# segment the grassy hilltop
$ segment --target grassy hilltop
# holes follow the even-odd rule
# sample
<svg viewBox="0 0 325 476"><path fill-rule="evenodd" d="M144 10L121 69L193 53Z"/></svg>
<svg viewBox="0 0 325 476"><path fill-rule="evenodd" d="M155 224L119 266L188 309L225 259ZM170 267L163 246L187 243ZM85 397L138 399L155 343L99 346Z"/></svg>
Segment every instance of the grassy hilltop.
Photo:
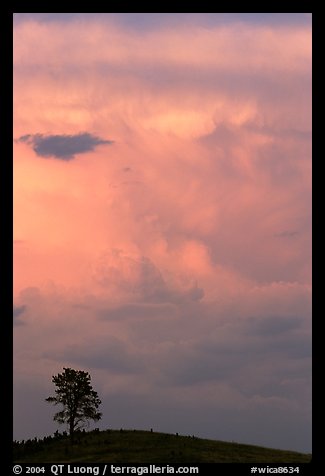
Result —
<svg viewBox="0 0 325 476"><path fill-rule="evenodd" d="M194 437L144 431L130 430L112 430L77 433L75 443L72 447L68 437L60 434L55 437L48 437L43 440L29 440L25 442L14 442L14 462L37 463L78 463L87 462L91 463L146 464L170 464L227 463L307 463L311 461L311 455L250 445L202 439Z"/></svg>

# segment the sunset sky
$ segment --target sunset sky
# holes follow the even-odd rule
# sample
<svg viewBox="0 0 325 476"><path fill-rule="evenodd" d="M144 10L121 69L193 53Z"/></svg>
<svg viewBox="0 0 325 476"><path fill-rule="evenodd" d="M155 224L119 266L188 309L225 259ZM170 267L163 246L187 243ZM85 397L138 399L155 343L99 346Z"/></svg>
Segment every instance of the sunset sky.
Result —
<svg viewBox="0 0 325 476"><path fill-rule="evenodd" d="M54 392L51 376L69 366L91 372L93 386L103 401L100 428L138 428L311 452L311 170L311 14L14 14L14 439L49 435L58 428L52 419L55 409L43 400Z"/></svg>

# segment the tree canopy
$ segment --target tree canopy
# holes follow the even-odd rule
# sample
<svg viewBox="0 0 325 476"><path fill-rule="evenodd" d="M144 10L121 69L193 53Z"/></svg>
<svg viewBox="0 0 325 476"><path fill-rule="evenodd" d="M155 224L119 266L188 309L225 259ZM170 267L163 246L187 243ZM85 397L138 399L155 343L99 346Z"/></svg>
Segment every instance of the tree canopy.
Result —
<svg viewBox="0 0 325 476"><path fill-rule="evenodd" d="M85 426L90 420L97 421L101 419L102 413L97 411L101 403L97 393L93 388L91 384L91 378L89 373L81 370L75 370L71 368L63 368L63 372L52 377L52 382L56 385L55 396L47 397L46 401L55 405L61 404L63 408L54 415L54 420L61 424L67 423L71 440L72 442L75 431Z"/></svg>

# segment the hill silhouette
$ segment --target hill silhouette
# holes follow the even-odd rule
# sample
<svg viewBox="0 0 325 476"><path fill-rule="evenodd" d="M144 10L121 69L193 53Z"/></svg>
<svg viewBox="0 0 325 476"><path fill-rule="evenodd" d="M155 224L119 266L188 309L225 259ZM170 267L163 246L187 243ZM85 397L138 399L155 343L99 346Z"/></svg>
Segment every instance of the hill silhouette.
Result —
<svg viewBox="0 0 325 476"><path fill-rule="evenodd" d="M75 444L71 445L67 435L58 433L40 440L36 438L26 441L14 442L13 453L15 463L78 463L87 462L91 463L148 464L172 464L227 463L309 463L312 455L231 442L218 441L174 434L159 433L151 431L125 430L116 430L77 432Z"/></svg>

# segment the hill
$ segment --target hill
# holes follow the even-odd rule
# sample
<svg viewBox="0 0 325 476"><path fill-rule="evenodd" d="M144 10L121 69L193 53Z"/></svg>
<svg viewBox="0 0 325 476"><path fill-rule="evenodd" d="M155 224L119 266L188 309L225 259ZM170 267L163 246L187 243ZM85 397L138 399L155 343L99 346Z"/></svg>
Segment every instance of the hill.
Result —
<svg viewBox="0 0 325 476"><path fill-rule="evenodd" d="M288 463L292 464L307 463L311 461L311 455L250 445L196 438L192 436L182 436L148 431L126 430L110 430L102 431L97 430L89 432L81 432L76 435L75 444L72 446L67 435L58 433L54 436L46 437L42 440L35 439L21 442L14 442L14 463L80 463L84 462L93 463L144 464L188 464L211 463Z"/></svg>

